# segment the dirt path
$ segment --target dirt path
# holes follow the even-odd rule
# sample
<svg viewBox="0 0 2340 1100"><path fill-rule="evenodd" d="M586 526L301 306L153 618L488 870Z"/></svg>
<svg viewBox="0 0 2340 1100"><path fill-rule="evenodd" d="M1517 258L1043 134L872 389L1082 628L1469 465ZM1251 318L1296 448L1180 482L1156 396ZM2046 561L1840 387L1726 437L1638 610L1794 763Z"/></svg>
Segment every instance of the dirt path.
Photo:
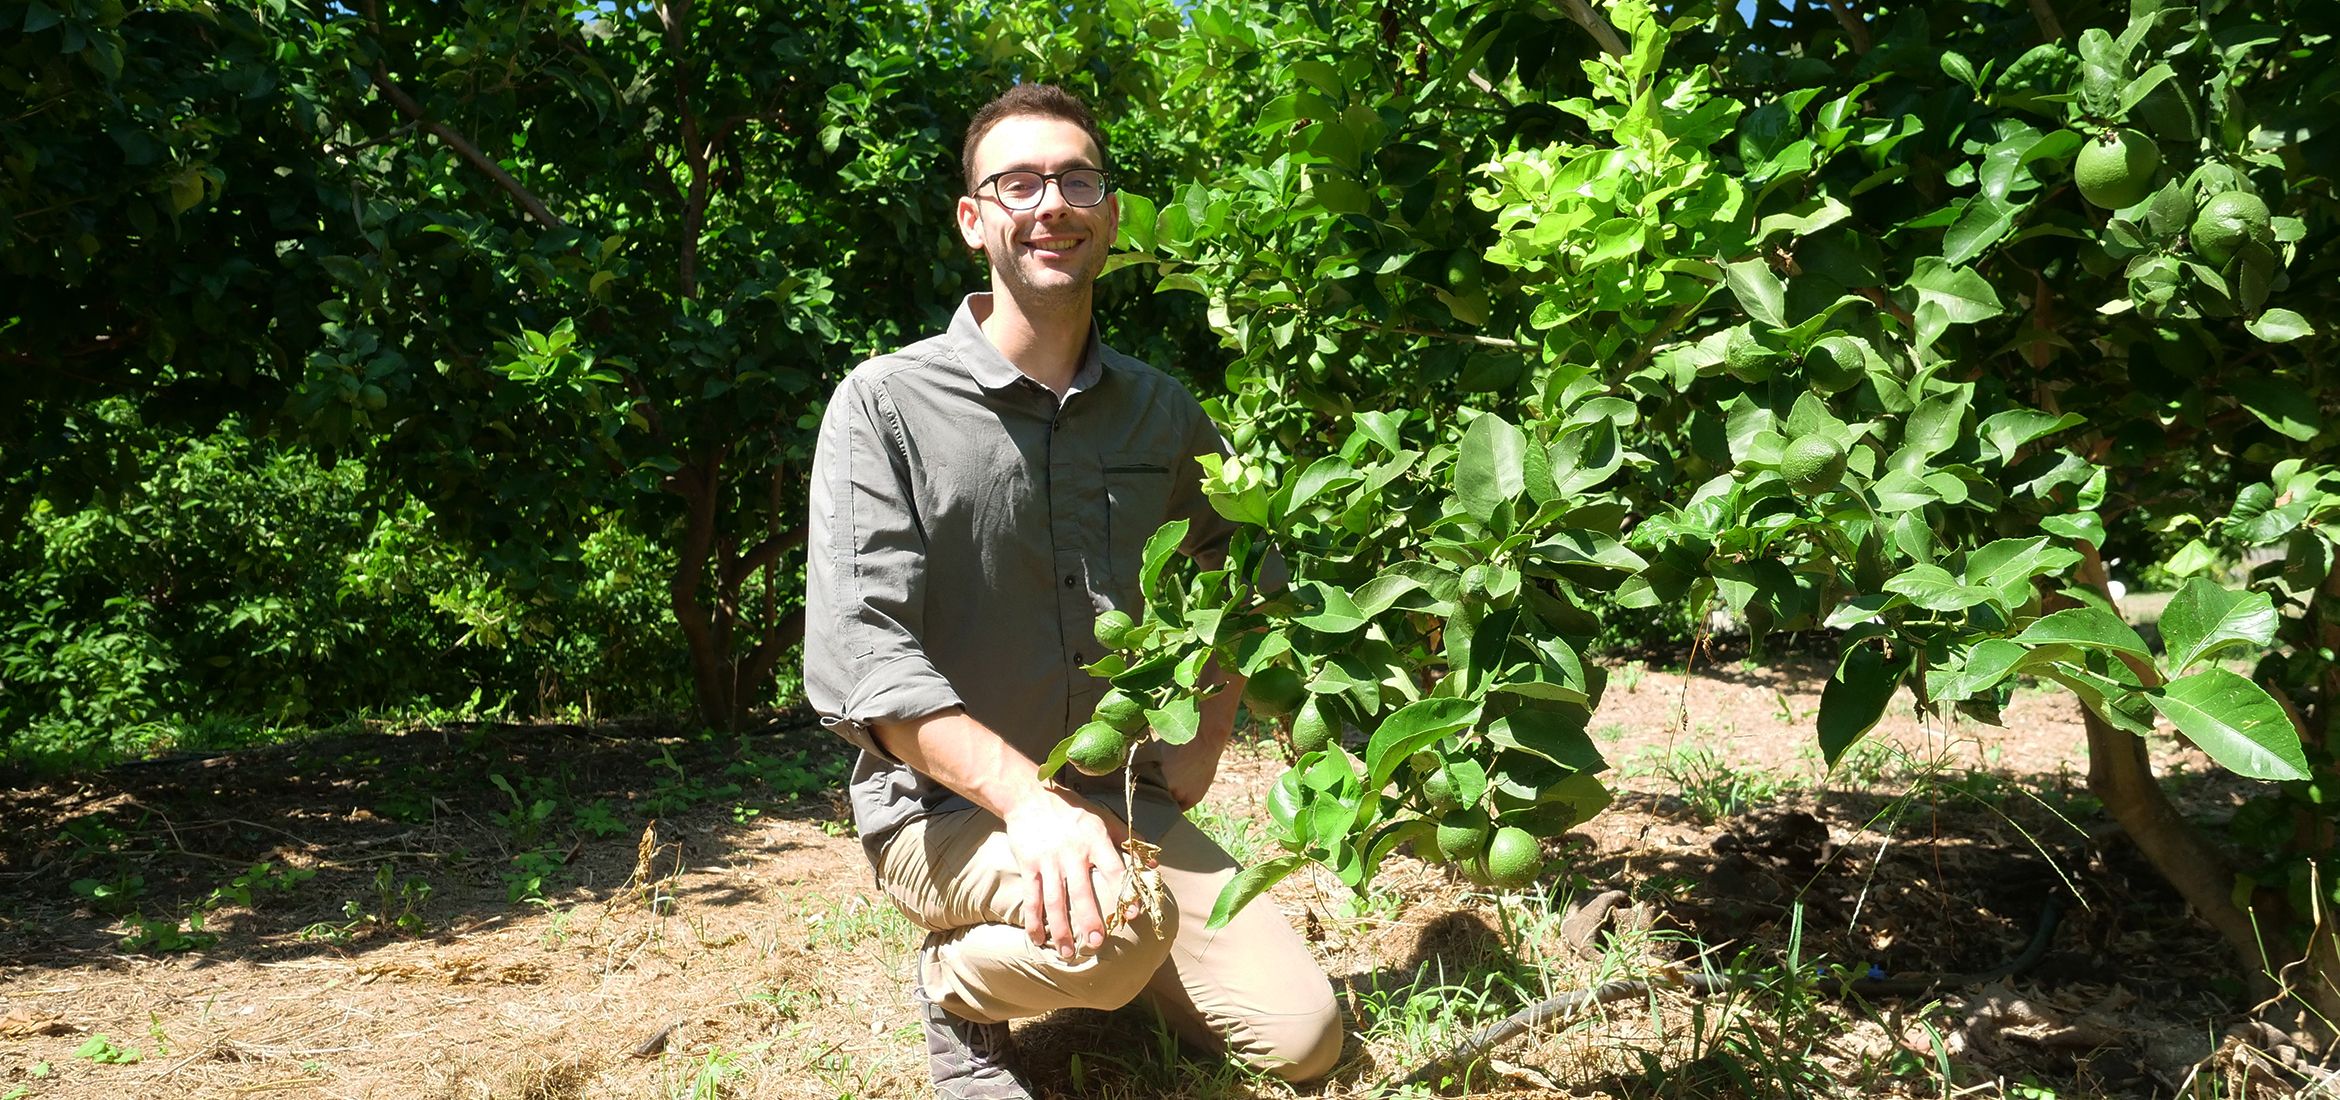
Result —
<svg viewBox="0 0 2340 1100"><path fill-rule="evenodd" d="M376 735L116 771L0 797L0 1097L907 1097L927 1094L919 1030L903 991L915 932L873 893L858 844L837 822L842 757L807 730L734 742L542 726ZM2123 848L2085 842L2093 805L2080 792L2079 724L2057 696L2020 696L2005 727L1922 725L1904 709L1832 776L1809 747L1819 671L1728 664L1692 675L1649 669L1618 674L1593 725L1619 796L1614 809L1565 841L1545 903L1505 908L1439 870L1399 856L1363 903L1322 875L1295 876L1269 897L1309 935L1343 991L1353 1031L1344 1064L1321 1095L1358 1096L1543 988L1705 951L1793 977L1817 960L1892 973L1983 970L2017 953L2037 926L2042 898L2077 886L2052 951L2023 979L1992 989L1871 1007L1787 992L1700 1006L1682 993L1604 1010L1553 1036L1512 1044L1467 1086L1473 1095L1731 1095L1730 1074L1771 1055L1806 1067L1814 1093L1939 1095L1938 1059L1951 1056L1972 1095L1997 1095L2025 1075L2083 1095L2159 1095L2213 1054L2217 1036L2239 1017L2218 951ZM1284 1096L1289 1089L1171 1054L1142 1012L1064 1014L1018 1027L1046 1085L1071 1096ZM1208 827L1256 847L1260 795L1279 769L1270 744L1241 747L1212 797ZM1578 954L1559 926L1567 905L1613 888L1627 896L1606 951ZM2228 813L2241 792L2191 755L2165 749L2157 759L2198 813Z"/></svg>

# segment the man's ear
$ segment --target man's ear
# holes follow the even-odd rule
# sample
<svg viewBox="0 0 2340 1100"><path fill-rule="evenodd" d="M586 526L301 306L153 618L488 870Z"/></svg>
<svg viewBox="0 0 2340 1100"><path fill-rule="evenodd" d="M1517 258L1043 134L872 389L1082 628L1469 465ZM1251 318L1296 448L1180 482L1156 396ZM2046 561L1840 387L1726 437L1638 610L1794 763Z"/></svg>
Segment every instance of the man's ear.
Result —
<svg viewBox="0 0 2340 1100"><path fill-rule="evenodd" d="M981 208L979 199L962 195L956 202L956 220L964 245L978 252L984 251L984 244L981 233Z"/></svg>

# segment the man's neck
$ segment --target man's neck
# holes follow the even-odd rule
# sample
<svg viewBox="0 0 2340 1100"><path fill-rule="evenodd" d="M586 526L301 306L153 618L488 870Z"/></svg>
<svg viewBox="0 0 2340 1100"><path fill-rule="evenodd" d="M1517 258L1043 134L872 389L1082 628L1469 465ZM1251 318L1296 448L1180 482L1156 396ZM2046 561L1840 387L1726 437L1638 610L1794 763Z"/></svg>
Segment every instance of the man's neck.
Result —
<svg viewBox="0 0 2340 1100"><path fill-rule="evenodd" d="M1045 386L1060 397L1067 393L1081 364L1090 333L1091 317L1088 294L1077 303L1067 303L1065 308L1045 311L1026 311L1012 296L995 291L991 296L990 315L979 318L979 325L996 350L1021 372Z"/></svg>

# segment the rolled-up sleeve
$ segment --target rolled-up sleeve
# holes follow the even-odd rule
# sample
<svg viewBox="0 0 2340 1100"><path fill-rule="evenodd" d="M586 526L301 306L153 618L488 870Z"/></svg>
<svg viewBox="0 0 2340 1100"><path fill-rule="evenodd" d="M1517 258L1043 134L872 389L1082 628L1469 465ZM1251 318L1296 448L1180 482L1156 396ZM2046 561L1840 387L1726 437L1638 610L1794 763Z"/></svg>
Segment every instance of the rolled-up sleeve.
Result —
<svg viewBox="0 0 2340 1100"><path fill-rule="evenodd" d="M813 462L808 539L804 681L807 698L828 728L864 750L891 761L870 731L872 721L908 722L961 705L958 694L930 660L921 640L924 626L927 537L916 506L907 451L881 385L858 372L839 385L823 417Z"/></svg>

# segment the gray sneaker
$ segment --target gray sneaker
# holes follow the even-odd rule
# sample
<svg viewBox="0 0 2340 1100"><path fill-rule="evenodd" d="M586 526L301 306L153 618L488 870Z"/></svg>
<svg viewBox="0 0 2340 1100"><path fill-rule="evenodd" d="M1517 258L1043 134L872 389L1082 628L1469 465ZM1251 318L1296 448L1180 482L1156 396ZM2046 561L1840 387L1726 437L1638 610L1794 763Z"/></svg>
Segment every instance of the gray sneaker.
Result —
<svg viewBox="0 0 2340 1100"><path fill-rule="evenodd" d="M950 1013L928 996L922 979L927 951L922 950L919 959L920 976L912 990L924 1020L931 1072L938 1097L948 1100L1032 1100L1033 1092L1023 1077L1008 1065L1015 1049L1007 1022L975 1023Z"/></svg>

